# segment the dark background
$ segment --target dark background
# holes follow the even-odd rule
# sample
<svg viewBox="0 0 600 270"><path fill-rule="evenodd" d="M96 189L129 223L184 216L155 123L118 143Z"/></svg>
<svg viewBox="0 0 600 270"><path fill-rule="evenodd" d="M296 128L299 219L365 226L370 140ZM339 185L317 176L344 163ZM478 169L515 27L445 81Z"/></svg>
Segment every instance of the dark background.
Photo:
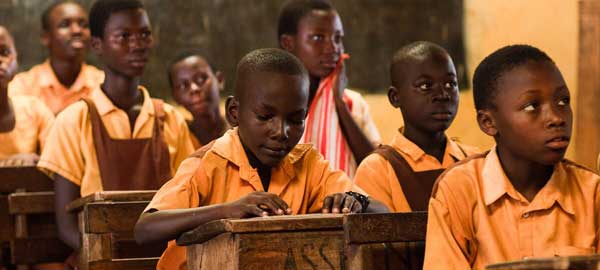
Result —
<svg viewBox="0 0 600 270"><path fill-rule="evenodd" d="M240 58L253 49L278 46L276 33L278 12L284 0L143 0L150 17L155 37L156 45L142 81L155 96L170 99L165 67L181 50L192 49L203 52L211 59L213 66L225 72L230 88L233 84L235 67ZM384 92L389 83L388 67L390 58L397 49L410 42L418 40L427 40L436 42L447 48L454 59L462 89L467 86L463 32L463 0L332 0L342 19L346 35L344 41L346 50L351 56L348 62L349 87L368 92ZM14 36L19 54L20 70L25 70L45 59L47 52L39 42L41 13L53 1L43 0L0 0L0 23L8 28ZM79 0L88 11L94 0ZM98 65L98 61L90 54L89 62Z"/></svg>

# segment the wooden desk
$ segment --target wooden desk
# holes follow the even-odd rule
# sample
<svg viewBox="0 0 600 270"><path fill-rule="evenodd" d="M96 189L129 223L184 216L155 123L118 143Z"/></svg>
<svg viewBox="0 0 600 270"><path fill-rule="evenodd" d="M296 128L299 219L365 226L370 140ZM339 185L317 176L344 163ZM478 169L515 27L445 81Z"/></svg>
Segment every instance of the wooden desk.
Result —
<svg viewBox="0 0 600 270"><path fill-rule="evenodd" d="M400 214L372 214L350 215L333 214L325 215L318 214L310 215L281 216L247 219L222 220L210 222L182 235L177 241L177 244L187 246L188 270L209 269L324 269L374 269L368 263L373 262L372 253L365 252L365 246L379 245L383 248L383 243L390 243L423 240L426 226L426 217L424 213L404 213Z"/></svg>
<svg viewBox="0 0 600 270"><path fill-rule="evenodd" d="M106 270L111 269L146 270L154 270L159 257L166 248L166 244L140 246L136 244L133 235L133 229L140 215L154 195L156 191L107 191L92 194L74 201L67 206L68 210L78 213L79 229L82 234L82 248L79 254L79 265L81 270L99 269Z"/></svg>
<svg viewBox="0 0 600 270"><path fill-rule="evenodd" d="M538 259L529 259L502 263L490 265L485 268L488 270L595 270L600 269L600 255L592 255L588 256L557 257L552 258Z"/></svg>
<svg viewBox="0 0 600 270"><path fill-rule="evenodd" d="M0 265L6 265L12 263L35 263L47 261L48 257L37 257L38 254L36 248L41 245L34 245L29 249L25 249L29 253L20 253L21 249L15 253L9 247L11 246L22 247L22 240L27 237L27 229L23 230L27 225L27 216L31 213L21 213L9 211L9 207L18 207L17 205L9 206L9 195L16 192L28 192L53 191L53 182L44 174L35 167L2 167L0 170L0 225L0 255ZM53 214L43 213L36 213L32 219L42 219L47 221L51 219L53 224ZM40 233L45 236L44 240L48 240L48 230L38 231L39 228L32 228L28 231L32 231L34 237ZM48 243L45 241L35 241L33 242ZM18 226L15 228L15 220L17 220ZM17 235L17 231L26 233ZM24 202L26 207L30 202Z"/></svg>

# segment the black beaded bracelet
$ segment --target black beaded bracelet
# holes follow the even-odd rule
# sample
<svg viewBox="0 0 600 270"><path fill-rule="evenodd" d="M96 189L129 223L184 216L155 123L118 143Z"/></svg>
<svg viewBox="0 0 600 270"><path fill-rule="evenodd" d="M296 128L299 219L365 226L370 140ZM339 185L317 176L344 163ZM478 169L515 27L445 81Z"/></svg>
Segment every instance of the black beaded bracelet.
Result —
<svg viewBox="0 0 600 270"><path fill-rule="evenodd" d="M370 200L368 197L362 194L355 192L351 191L347 191L346 194L353 197L354 198L361 204L363 213L366 212L367 207L369 206Z"/></svg>

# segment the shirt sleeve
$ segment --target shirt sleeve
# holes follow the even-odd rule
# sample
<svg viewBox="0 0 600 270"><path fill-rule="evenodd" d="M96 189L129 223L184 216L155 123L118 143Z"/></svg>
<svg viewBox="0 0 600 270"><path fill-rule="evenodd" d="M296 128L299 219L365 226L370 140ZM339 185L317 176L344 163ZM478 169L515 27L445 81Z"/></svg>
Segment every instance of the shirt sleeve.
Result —
<svg viewBox="0 0 600 270"><path fill-rule="evenodd" d="M74 104L66 109L57 117L48 134L42 154L37 166L47 173L54 173L58 174L77 185L81 187L81 183L85 170L85 162L82 150L82 146L85 142L82 133L82 126L84 121L87 117L87 110L82 108L86 105L82 103Z"/></svg>
<svg viewBox="0 0 600 270"><path fill-rule="evenodd" d="M42 102L36 99L33 105L37 111L38 119L39 125L38 123L39 129L38 140L40 144L40 150L44 149L46 139L53 124L54 120L54 115L50 109Z"/></svg>
<svg viewBox="0 0 600 270"><path fill-rule="evenodd" d="M202 168L201 164L202 162L200 158L195 158L191 157L183 161L172 179L165 183L157 192L145 210L145 212L152 209L158 210L181 209L190 208L199 206L200 197L202 196L201 192L198 187L198 183L204 182L206 178L206 174Z"/></svg>
<svg viewBox="0 0 600 270"><path fill-rule="evenodd" d="M188 128L184 118L175 108L165 103L165 111L169 116L169 123L171 135L167 135L172 138L172 147L175 147L176 151L174 157L171 161L170 167L172 168L172 171L177 171L177 169L180 165L188 156L194 152L194 148L192 144L191 135Z"/></svg>
<svg viewBox="0 0 600 270"><path fill-rule="evenodd" d="M430 199L428 213L428 219L426 239L426 246L424 266L424 270L445 269L454 269L458 270L471 269L471 263L473 260L475 252L475 247L466 234L464 228L468 223L460 218L461 215L456 210L461 210L465 211L466 205L457 204L458 200L451 195L446 184L441 177L438 181L438 188L434 188L434 196ZM445 177L452 177L447 173Z"/></svg>
<svg viewBox="0 0 600 270"><path fill-rule="evenodd" d="M312 187L309 196L308 212L311 213L321 212L323 201L326 196L336 193L340 193L350 191L354 191L365 195L369 195L366 192L353 183L344 172L330 169L329 162L322 157L315 149L314 149L307 153L304 162L303 167L312 170L308 174L310 186Z"/></svg>
<svg viewBox="0 0 600 270"><path fill-rule="evenodd" d="M386 165L387 161L377 154L371 154L361 162L356 172L354 179L355 184L361 188L370 195L370 197L384 204L392 212L399 211L396 208L395 210L390 183L390 176L387 172Z"/></svg>

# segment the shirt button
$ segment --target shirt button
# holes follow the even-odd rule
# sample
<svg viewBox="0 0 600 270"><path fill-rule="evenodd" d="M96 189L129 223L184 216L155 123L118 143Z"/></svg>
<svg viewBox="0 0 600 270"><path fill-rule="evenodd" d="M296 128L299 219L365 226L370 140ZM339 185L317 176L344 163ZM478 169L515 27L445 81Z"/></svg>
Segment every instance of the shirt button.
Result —
<svg viewBox="0 0 600 270"><path fill-rule="evenodd" d="M524 218L528 218L529 217L529 213L525 213L521 216Z"/></svg>

